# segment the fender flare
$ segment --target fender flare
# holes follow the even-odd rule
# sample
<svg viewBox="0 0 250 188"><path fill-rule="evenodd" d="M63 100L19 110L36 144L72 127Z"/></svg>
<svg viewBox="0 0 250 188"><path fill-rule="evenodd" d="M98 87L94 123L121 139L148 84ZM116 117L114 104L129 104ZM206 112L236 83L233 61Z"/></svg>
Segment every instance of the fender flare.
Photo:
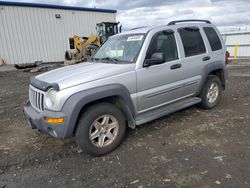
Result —
<svg viewBox="0 0 250 188"><path fill-rule="evenodd" d="M204 67L202 74L202 78L199 88L198 92L199 94L202 90L203 86L205 83L209 74L213 71L220 69L223 70L223 75L224 79L222 79L222 84L225 85L225 81L227 76L227 71L226 67L224 63L220 61L215 61L215 62L208 64Z"/></svg>
<svg viewBox="0 0 250 188"><path fill-rule="evenodd" d="M64 137L69 137L73 135L76 126L77 120L82 108L83 108L88 104L95 101L103 99L109 97L118 97L122 99L123 111L128 121L129 127L130 127L134 128L135 126L134 120L135 114L134 106L129 92L126 87L120 84L110 84L112 85L108 85L92 88L87 90L81 91L70 96L64 104L62 110L66 115L67 113L67 121L64 133Z"/></svg>

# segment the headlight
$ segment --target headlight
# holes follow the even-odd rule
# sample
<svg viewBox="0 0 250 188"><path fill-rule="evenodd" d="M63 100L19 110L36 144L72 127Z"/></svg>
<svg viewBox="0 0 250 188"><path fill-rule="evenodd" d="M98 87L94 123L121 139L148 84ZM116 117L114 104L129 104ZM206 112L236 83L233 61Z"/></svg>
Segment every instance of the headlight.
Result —
<svg viewBox="0 0 250 188"><path fill-rule="evenodd" d="M52 88L48 90L45 94L45 101L46 105L49 109L53 110L57 101L57 91Z"/></svg>

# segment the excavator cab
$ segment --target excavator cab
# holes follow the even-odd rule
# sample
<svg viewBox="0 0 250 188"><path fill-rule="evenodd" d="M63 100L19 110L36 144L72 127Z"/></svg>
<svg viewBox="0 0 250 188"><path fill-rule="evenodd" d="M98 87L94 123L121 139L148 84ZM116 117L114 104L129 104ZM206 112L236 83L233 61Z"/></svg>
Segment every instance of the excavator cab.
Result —
<svg viewBox="0 0 250 188"><path fill-rule="evenodd" d="M101 41L102 45L109 37L118 33L118 27L119 21L118 23L114 22L100 22L102 23L97 23L96 26L97 35L100 36Z"/></svg>

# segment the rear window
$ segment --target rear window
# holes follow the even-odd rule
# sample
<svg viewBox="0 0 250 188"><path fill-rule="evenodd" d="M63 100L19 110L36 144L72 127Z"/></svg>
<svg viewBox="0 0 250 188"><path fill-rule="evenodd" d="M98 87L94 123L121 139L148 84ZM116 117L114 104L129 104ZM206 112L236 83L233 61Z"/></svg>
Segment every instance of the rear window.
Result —
<svg viewBox="0 0 250 188"><path fill-rule="evenodd" d="M206 53L206 50L204 42L200 33L199 28L193 27L189 27L187 28L181 28L178 30L180 34L182 41L185 53L186 58L187 57L201 54Z"/></svg>
<svg viewBox="0 0 250 188"><path fill-rule="evenodd" d="M214 29L215 28L209 27L205 27L203 28L206 35L209 41L212 51L214 51L222 49L222 45L217 33L216 32Z"/></svg>

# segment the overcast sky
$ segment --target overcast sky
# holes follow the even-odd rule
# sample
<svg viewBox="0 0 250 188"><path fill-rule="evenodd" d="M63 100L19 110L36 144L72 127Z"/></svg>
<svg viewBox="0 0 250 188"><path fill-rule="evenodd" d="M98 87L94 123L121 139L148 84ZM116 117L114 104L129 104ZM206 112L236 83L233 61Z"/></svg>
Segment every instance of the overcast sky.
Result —
<svg viewBox="0 0 250 188"><path fill-rule="evenodd" d="M123 25L124 28L129 28L142 26L159 25L167 24L170 20L185 19L206 19L210 20L218 26L222 26L241 25L250 24L250 0L44 0L25 0L31 2L35 2L79 6L102 8L115 9L118 11L117 16L117 21L120 21Z"/></svg>

